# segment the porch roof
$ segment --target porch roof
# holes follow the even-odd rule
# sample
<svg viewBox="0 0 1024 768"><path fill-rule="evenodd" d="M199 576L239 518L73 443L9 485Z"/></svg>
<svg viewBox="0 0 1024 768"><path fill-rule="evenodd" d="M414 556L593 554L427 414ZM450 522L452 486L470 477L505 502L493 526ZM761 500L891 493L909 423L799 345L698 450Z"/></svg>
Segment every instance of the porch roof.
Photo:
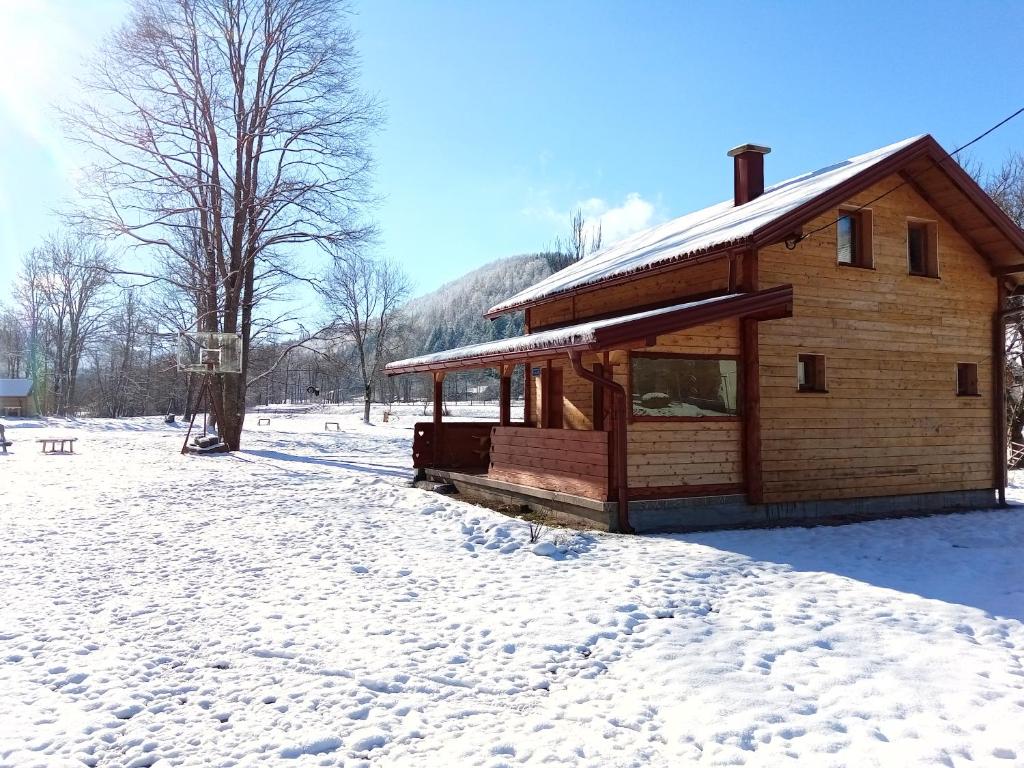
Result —
<svg viewBox="0 0 1024 768"><path fill-rule="evenodd" d="M605 319L595 320L496 341L476 344L394 362L385 366L385 373L390 376L407 373L488 367L500 364L550 358L559 353L606 350L643 341L648 338L734 317L769 319L792 315L793 286L784 285L756 292L728 294Z"/></svg>

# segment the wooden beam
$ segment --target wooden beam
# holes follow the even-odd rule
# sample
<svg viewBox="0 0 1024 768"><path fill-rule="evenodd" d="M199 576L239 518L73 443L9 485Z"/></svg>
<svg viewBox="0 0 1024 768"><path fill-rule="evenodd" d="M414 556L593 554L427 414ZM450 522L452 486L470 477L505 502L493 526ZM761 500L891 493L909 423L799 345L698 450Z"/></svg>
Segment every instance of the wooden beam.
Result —
<svg viewBox="0 0 1024 768"><path fill-rule="evenodd" d="M446 372L438 371L433 373L433 428L432 441L434 466L440 466L442 457L442 436L443 396L443 383Z"/></svg>
<svg viewBox="0 0 1024 768"><path fill-rule="evenodd" d="M763 499L759 354L758 319L743 319L740 326L741 378L740 395L742 399L741 415L743 420L742 437L742 457L744 481L748 503L762 503ZM743 270L741 285L743 292L757 291L759 282L756 250L751 249L745 253L742 260Z"/></svg>
<svg viewBox="0 0 1024 768"><path fill-rule="evenodd" d="M1014 265L998 266L994 266L991 271L993 275L1001 277L1024 273L1024 264L1012 264Z"/></svg>
<svg viewBox="0 0 1024 768"><path fill-rule="evenodd" d="M499 426L506 427L511 424L511 378L513 366L509 365L503 365L499 367L500 380L499 393Z"/></svg>
<svg viewBox="0 0 1024 768"><path fill-rule="evenodd" d="M1007 482L1007 433L1005 395L1006 350L1005 345L1005 318L1002 311L1005 302L1006 290L1002 280L997 280L997 307L993 319L992 377L993 454L994 484L996 489L1000 506L1005 506L1006 502L1005 490Z"/></svg>

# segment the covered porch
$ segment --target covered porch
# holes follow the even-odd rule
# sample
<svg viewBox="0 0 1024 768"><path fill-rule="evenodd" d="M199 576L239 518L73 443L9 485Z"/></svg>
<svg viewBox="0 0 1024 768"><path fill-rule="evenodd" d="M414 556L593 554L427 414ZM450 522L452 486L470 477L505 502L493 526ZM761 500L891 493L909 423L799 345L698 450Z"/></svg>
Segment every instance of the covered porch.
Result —
<svg viewBox="0 0 1024 768"><path fill-rule="evenodd" d="M726 357L732 361L732 391L727 414L690 405L691 415L637 416L640 403L633 363L640 357L650 357L674 340L693 337L691 348L702 350L701 327L726 336L727 351L741 351L741 324L792 315L792 289L788 285L755 292L733 293L549 329L509 339L470 346L392 363L385 368L388 375L423 373L431 375L433 387L433 420L415 424L412 459L420 479L453 483L465 495L523 505L580 518L612 531L633 532L629 508L641 509L669 499L690 499L685 506L693 507L703 496L743 505L750 473L738 470L747 421L757 416L749 401L757 391L748 374L757 364L747 364L742 355L674 354L689 361ZM499 417L497 422L456 422L444 420L443 381L449 372L493 366L499 372ZM722 475L702 473L693 485L676 468L706 448L694 439L704 435L732 451ZM511 417L512 375L516 366L522 364L526 373L524 423L514 424ZM740 482L714 482L729 475ZM637 478L631 484L630 466Z"/></svg>

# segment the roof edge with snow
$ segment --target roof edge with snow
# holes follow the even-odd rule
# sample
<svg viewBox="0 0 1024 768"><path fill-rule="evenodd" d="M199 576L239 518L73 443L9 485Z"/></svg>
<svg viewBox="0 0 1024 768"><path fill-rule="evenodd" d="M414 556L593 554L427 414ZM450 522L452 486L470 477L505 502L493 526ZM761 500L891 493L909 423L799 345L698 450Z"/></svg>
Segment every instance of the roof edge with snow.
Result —
<svg viewBox="0 0 1024 768"><path fill-rule="evenodd" d="M657 271L740 247L759 247L782 241L800 229L803 224L915 160L927 159L945 172L953 183L1015 248L1024 254L1024 234L932 137L926 133L767 187L761 196L737 207L729 200L677 218L628 237L552 275L490 308L484 316L490 318L632 277L640 273Z"/></svg>
<svg viewBox="0 0 1024 768"><path fill-rule="evenodd" d="M734 317L754 317L768 319L792 315L793 286L784 285L752 293L733 293L610 318L586 322L497 341L476 344L389 363L384 370L387 375L475 368L547 358L562 353L605 350L644 339Z"/></svg>

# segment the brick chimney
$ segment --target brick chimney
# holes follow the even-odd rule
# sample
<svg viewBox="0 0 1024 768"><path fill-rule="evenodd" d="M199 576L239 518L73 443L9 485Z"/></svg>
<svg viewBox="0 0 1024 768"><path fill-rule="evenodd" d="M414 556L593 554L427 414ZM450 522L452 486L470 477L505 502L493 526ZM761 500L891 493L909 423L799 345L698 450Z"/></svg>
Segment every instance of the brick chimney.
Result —
<svg viewBox="0 0 1024 768"><path fill-rule="evenodd" d="M734 205L740 206L760 196L764 190L764 155L771 151L770 147L752 144L744 144L729 150L728 155L734 158Z"/></svg>

